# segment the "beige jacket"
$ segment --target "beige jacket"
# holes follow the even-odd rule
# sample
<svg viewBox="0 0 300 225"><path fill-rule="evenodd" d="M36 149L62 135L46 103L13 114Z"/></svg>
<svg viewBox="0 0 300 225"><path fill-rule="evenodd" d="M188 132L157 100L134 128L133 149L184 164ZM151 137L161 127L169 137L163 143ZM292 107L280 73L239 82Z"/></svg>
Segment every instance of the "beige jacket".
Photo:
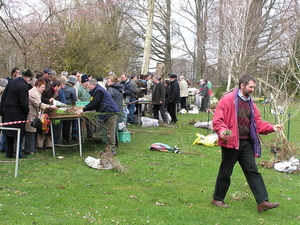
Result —
<svg viewBox="0 0 300 225"><path fill-rule="evenodd" d="M188 85L186 80L183 80L179 81L180 97L188 97Z"/></svg>
<svg viewBox="0 0 300 225"><path fill-rule="evenodd" d="M51 106L50 105L42 103L41 102L41 98L41 94L36 87L33 87L33 88L29 90L29 113L27 119L28 120L32 120L38 116L39 104L40 105L40 109L42 111L47 108ZM26 121L25 130L28 132L35 132L37 131L36 128L32 127L31 125L31 121L27 122Z"/></svg>

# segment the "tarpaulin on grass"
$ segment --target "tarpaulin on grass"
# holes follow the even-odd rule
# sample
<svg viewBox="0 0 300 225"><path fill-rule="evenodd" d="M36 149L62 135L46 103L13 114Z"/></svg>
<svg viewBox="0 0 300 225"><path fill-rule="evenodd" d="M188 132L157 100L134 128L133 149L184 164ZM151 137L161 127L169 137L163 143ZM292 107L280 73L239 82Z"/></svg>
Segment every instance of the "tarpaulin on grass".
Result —
<svg viewBox="0 0 300 225"><path fill-rule="evenodd" d="M195 140L192 145L198 145L213 146L217 145L218 141L218 135L214 133L215 134L210 134L206 136L202 135L198 133L196 133L197 137Z"/></svg>
<svg viewBox="0 0 300 225"><path fill-rule="evenodd" d="M155 151L167 152L174 153L181 153L179 148L176 146L172 147L168 145L161 143L156 143L152 144L149 148L150 150Z"/></svg>

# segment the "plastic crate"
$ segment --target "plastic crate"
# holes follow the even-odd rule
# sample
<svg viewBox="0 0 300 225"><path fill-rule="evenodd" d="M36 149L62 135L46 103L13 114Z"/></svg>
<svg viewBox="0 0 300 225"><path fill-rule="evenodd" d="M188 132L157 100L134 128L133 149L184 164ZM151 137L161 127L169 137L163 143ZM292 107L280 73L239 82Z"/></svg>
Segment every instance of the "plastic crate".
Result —
<svg viewBox="0 0 300 225"><path fill-rule="evenodd" d="M76 106L85 106L90 102L88 101L77 101L76 104Z"/></svg>
<svg viewBox="0 0 300 225"><path fill-rule="evenodd" d="M131 133L127 131L125 132L118 132L118 141L120 142L124 142L126 143L131 142L130 134Z"/></svg>

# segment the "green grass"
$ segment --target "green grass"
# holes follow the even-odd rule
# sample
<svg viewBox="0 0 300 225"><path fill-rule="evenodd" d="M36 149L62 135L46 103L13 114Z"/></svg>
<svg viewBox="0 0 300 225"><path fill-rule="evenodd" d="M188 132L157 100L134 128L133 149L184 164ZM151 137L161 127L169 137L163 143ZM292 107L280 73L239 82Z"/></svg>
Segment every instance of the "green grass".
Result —
<svg viewBox="0 0 300 225"><path fill-rule="evenodd" d="M83 149L83 157L79 157L79 148L56 148L56 156L64 156L63 160L52 156L52 151L41 150L35 155L20 161L18 178L14 179L14 163L5 163L0 165L0 224L103 224L232 224L298 224L300 219L299 196L300 179L298 174L285 174L261 167L259 169L263 176L269 193L270 201L281 203L279 208L258 214L255 201L238 163L232 176L232 182L225 201L231 207L227 209L216 207L210 204L220 161L220 146L208 147L200 145L192 145L198 133L205 135L209 134L206 129L195 128L187 123L191 120L207 120L207 114L202 113L197 115L191 114L178 114L179 122L169 128L163 127L157 127L143 128L139 125L132 125L128 127L132 133L130 143L121 143L117 150L117 158L126 169L126 174L120 174L113 170L96 170L85 165L84 160L87 156L98 157L98 151L104 150L104 145L94 141L85 142ZM172 146L177 145L186 153L180 154L167 153L150 151L147 147L156 142L161 142ZM300 115L292 120L290 141L295 144L298 140L298 133L296 124L299 124ZM269 147L263 146L264 150L262 158L258 159L258 163L271 157ZM275 133L263 137L263 142L268 142L276 137ZM5 160L3 153L0 159Z"/></svg>

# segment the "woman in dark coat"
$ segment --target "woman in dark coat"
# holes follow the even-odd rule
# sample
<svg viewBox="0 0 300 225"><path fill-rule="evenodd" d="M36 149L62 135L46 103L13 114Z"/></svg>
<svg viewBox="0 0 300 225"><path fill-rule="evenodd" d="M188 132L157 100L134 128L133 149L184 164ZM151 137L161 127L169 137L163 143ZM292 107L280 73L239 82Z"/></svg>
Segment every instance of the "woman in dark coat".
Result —
<svg viewBox="0 0 300 225"><path fill-rule="evenodd" d="M12 80L5 90L2 97L1 107L0 111L2 115L2 122L26 121L29 110L28 84L35 74L30 69L26 69L22 72L22 76L19 77ZM17 142L17 131L9 130L4 130L3 132L6 136L6 158L14 158L14 146ZM22 139L25 135L25 122L21 123L9 125L5 125L4 127L20 128L21 135L20 144ZM20 150L19 158L26 158L26 156L22 155ZM21 149L21 144L20 148Z"/></svg>
<svg viewBox="0 0 300 225"><path fill-rule="evenodd" d="M109 94L110 94L117 106L119 111L119 115L118 118L117 123L121 123L124 119L123 106L123 85L122 85L118 82L118 78L114 75L110 75L107 79L107 83L108 87L107 90ZM118 129L116 129L116 147L118 144L118 138L117 140L118 134Z"/></svg>
<svg viewBox="0 0 300 225"><path fill-rule="evenodd" d="M110 75L107 79L107 84L108 86L107 90L112 97L116 104L119 110L119 112L123 112L123 92L124 90L123 85L120 84L117 77L114 75Z"/></svg>

